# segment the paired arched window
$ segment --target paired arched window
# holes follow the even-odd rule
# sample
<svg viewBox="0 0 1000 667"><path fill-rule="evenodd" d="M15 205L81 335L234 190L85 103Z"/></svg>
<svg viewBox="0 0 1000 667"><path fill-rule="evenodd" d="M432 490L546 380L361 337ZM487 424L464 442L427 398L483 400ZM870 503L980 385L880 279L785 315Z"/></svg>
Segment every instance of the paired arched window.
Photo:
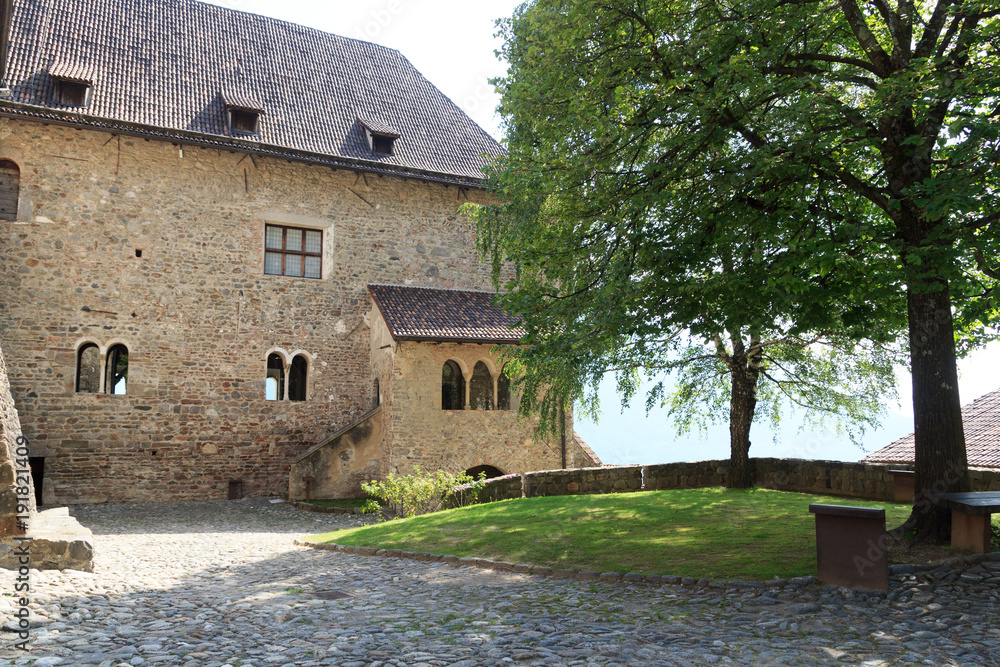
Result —
<svg viewBox="0 0 1000 667"><path fill-rule="evenodd" d="M266 399L271 401L282 400L284 396L285 378L283 357L275 353L268 356L267 361L267 371L265 383L265 389Z"/></svg>
<svg viewBox="0 0 1000 667"><path fill-rule="evenodd" d="M308 376L309 362L307 357L303 354L295 355L289 364L285 364L285 357L278 353L271 353L267 358L267 367L265 379L265 399L271 401L285 400L294 401L306 401L308 396Z"/></svg>
<svg viewBox="0 0 1000 667"><path fill-rule="evenodd" d="M20 171L17 164L9 160L0 160L0 221L16 221L20 183Z"/></svg>
<svg viewBox="0 0 1000 667"><path fill-rule="evenodd" d="M468 410L511 410L511 397L510 380L505 370L501 371L498 377L494 378L488 365L483 361L478 361L473 368L473 372L468 384ZM442 398L441 405L443 410L466 410L466 381L460 366L455 360L447 360L442 368Z"/></svg>
<svg viewBox="0 0 1000 667"><path fill-rule="evenodd" d="M95 344L89 343L80 347L77 354L77 374L75 391L79 393L99 393L100 389L101 367L101 356L99 347Z"/></svg>
<svg viewBox="0 0 1000 667"><path fill-rule="evenodd" d="M101 354L100 347L96 343L86 342L77 349L75 392L80 393L104 393L114 395L127 395L129 364L129 349L123 344L116 344L110 347L105 355Z"/></svg>
<svg viewBox="0 0 1000 667"><path fill-rule="evenodd" d="M474 410L492 410L494 407L494 392L493 379L489 369L484 362L478 361L474 367L472 378L470 384L470 408Z"/></svg>
<svg viewBox="0 0 1000 667"><path fill-rule="evenodd" d="M110 348L107 355L106 376L105 392L109 394L118 395L126 395L127 391L128 371L128 350L126 346L119 344Z"/></svg>
<svg viewBox="0 0 1000 667"><path fill-rule="evenodd" d="M450 360L444 363L442 374L442 410L463 410L465 398L465 380L461 369L455 361Z"/></svg>
<svg viewBox="0 0 1000 667"><path fill-rule="evenodd" d="M510 380L505 366L497 380L497 409L504 411L511 409L511 397Z"/></svg>
<svg viewBox="0 0 1000 667"><path fill-rule="evenodd" d="M298 355L293 358L289 371L289 400L294 401L305 401L307 396L307 384L308 362L304 356Z"/></svg>

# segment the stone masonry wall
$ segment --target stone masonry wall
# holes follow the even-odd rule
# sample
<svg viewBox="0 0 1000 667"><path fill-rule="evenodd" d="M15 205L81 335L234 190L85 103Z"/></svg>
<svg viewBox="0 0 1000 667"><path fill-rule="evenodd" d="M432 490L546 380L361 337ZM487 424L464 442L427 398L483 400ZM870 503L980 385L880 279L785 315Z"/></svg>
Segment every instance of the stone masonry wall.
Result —
<svg viewBox="0 0 1000 667"><path fill-rule="evenodd" d="M287 489L289 460L372 408L374 379L369 347L367 282L487 289L489 272L475 257L473 225L457 213L458 206L481 193L400 178L376 176L207 149L160 142L0 118L0 158L16 161L22 174L18 222L0 224L0 337L24 430L37 456L45 456L45 503L226 498L230 481L239 480L246 495L282 494ZM324 230L323 280L263 275L263 235L266 222ZM129 395L74 394L76 351L83 342L96 342L104 351L119 341L129 347ZM291 354L303 350L311 359L307 402L267 402L263 394L267 354L279 349ZM441 450L430 451L423 432L402 445L423 462L441 459ZM450 432L476 433L478 414L446 415L455 423ZM489 460L499 460L524 445L521 438L501 444ZM464 461L484 462L471 442L463 449ZM511 456L504 466L527 465L527 461Z"/></svg>
<svg viewBox="0 0 1000 667"><path fill-rule="evenodd" d="M410 342L395 344L392 381L391 444L391 470L400 474L408 474L416 464L425 472L440 469L458 472L482 465L491 465L506 474L562 466L560 443L557 438L535 438L536 420L518 418L516 400L508 411L441 410L441 377L443 364L449 359L457 361L468 381L476 363L484 360L494 377L498 376L496 357L491 345ZM568 417L567 460L579 459L579 449L572 437L572 423Z"/></svg>
<svg viewBox="0 0 1000 667"><path fill-rule="evenodd" d="M524 475L524 491L526 497L565 495L616 493L621 492L634 492L642 490L643 474L643 466L609 466L576 469L572 470L554 470L531 472Z"/></svg>

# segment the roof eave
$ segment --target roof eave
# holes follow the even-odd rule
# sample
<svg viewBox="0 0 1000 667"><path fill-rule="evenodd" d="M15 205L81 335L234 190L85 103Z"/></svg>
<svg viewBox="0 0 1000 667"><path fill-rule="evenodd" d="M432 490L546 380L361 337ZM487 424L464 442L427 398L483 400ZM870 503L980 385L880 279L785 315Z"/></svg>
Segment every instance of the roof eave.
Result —
<svg viewBox="0 0 1000 667"><path fill-rule="evenodd" d="M119 134L210 148L222 148L238 152L305 163L411 179L477 189L486 189L484 179L467 177L455 174L445 174L401 166L387 167L383 164L366 161L361 159L327 155L222 136L139 124L76 113L0 99L0 117L25 118L36 122L109 132Z"/></svg>

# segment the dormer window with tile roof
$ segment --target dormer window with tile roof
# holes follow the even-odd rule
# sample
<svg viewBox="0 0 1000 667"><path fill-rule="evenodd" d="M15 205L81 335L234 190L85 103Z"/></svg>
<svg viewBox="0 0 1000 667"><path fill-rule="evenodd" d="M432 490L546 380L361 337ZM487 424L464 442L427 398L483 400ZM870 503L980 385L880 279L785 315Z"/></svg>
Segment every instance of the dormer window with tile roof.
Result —
<svg viewBox="0 0 1000 667"><path fill-rule="evenodd" d="M228 124L231 134L240 135L255 136L259 135L260 111L256 110L234 107L228 107Z"/></svg>
<svg viewBox="0 0 1000 667"><path fill-rule="evenodd" d="M384 155L394 155L394 142L402 136L388 124L359 118L358 122L368 141L369 147L373 153Z"/></svg>
<svg viewBox="0 0 1000 667"><path fill-rule="evenodd" d="M66 107L84 108L89 106L91 88L94 78L93 70L90 66L65 63L54 63L50 69L50 74L55 82L54 99L55 104Z"/></svg>

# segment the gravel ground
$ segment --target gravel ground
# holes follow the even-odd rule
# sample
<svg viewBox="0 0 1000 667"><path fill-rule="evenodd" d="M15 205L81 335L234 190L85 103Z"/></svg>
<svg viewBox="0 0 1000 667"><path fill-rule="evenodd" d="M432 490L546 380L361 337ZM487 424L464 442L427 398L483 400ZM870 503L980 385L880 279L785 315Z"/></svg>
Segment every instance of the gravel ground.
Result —
<svg viewBox="0 0 1000 667"><path fill-rule="evenodd" d="M339 667L518 665L1000 665L1000 559L896 576L890 593L876 595L810 584L763 585L753 588L584 582L410 560L331 553L293 545L299 536L359 523L357 517L308 513L264 500L82 507L71 512L95 532L95 573L36 572L32 584L33 623L30 652L14 651L15 633L0 632L0 665L170 665L222 667L335 665ZM8 628L13 610L13 577L5 573L0 608ZM351 597L327 601L316 594L343 592Z"/></svg>

